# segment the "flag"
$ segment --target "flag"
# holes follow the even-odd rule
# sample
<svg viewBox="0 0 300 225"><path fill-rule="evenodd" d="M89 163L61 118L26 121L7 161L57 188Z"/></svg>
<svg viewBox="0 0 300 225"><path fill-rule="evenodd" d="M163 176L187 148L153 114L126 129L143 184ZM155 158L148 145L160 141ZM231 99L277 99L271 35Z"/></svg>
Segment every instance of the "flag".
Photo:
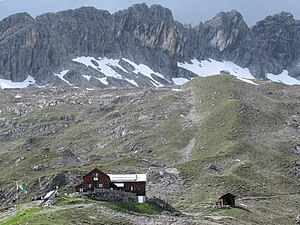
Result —
<svg viewBox="0 0 300 225"><path fill-rule="evenodd" d="M18 187L25 193L27 193L27 190L21 185L23 184L19 184Z"/></svg>
<svg viewBox="0 0 300 225"><path fill-rule="evenodd" d="M16 182L16 190L20 190L19 189L23 191L25 193L27 193L27 191L23 186L23 185Z"/></svg>

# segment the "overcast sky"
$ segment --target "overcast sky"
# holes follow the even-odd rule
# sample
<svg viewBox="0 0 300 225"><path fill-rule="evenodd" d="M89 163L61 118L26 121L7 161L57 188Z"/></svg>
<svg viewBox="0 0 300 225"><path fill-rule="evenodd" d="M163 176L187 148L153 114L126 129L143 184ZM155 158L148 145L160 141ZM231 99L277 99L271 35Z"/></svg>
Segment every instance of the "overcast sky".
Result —
<svg viewBox="0 0 300 225"><path fill-rule="evenodd" d="M46 12L55 12L72 8L77 8L81 6L93 6L100 9L104 9L110 11L111 13L128 7L136 3L140 3L144 2L149 6L153 4L159 4L171 9L172 10L174 19L187 24L197 25L197 24L213 17L217 13L221 11L229 11L234 9L240 12L243 16L248 25L252 26L258 21L268 16L282 11L291 12L296 19L300 19L300 0L144 0L140 1L136 0L0 0L0 20L9 15L19 12L27 12L33 16L36 16Z"/></svg>

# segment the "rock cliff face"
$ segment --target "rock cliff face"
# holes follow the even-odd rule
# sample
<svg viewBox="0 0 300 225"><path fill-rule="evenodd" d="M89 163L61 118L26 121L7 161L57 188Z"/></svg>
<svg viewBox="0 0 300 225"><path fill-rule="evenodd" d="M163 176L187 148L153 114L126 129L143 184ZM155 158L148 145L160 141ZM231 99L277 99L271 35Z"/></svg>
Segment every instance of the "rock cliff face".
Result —
<svg viewBox="0 0 300 225"><path fill-rule="evenodd" d="M272 71L276 73L285 68L291 68L294 73L292 74L299 76L299 72L294 71L292 68L298 64L300 57L300 21L294 20L292 14L288 13L280 13L273 16L269 16L265 18L265 20L258 22L252 29L254 39L257 44L259 48L267 54L267 58L272 58L273 63L269 63L265 59L265 70Z"/></svg>
<svg viewBox="0 0 300 225"><path fill-rule="evenodd" d="M189 78L196 75L192 72L178 67L178 62L188 62L195 58L199 60L210 59L230 61L242 67L247 67L256 78L265 78L266 73L280 74L284 69L289 70L291 76L300 78L300 22L293 19L292 15L288 13L282 13L270 16L249 28L239 13L235 11L218 13L213 19L194 27L181 24L173 19L171 11L158 5L149 7L145 4L137 4L127 9L111 14L109 12L89 7L55 13L44 14L34 19L26 13L16 14L6 18L0 22L0 78L16 81L24 81L28 75L33 76L39 85L51 83L69 83L103 87L108 86L121 86L125 85L146 86L167 85L173 83L172 78L181 77ZM118 76L107 76L107 72L95 61L88 61L94 65L89 66L81 62L74 62L74 58L84 56L94 57L94 59L118 59L118 65L106 64L107 68ZM142 71L138 71L136 65L144 65L153 71L145 77ZM63 69L68 71L64 78L57 76Z"/></svg>

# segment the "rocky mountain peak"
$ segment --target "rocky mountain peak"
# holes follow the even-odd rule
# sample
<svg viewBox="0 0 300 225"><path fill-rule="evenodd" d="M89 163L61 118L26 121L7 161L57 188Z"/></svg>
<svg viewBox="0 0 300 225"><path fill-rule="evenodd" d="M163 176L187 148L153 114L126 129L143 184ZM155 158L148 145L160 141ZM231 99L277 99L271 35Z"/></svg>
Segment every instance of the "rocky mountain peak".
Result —
<svg viewBox="0 0 300 225"><path fill-rule="evenodd" d="M218 27L223 25L242 26L247 26L241 14L235 10L234 10L227 12L223 12L223 11L219 13L213 18L212 19L205 22L206 25L211 26L216 26Z"/></svg>
<svg viewBox="0 0 300 225"><path fill-rule="evenodd" d="M125 10L120 11L114 14L114 20L117 24L114 24L114 32L118 38L123 35L128 35L131 37L133 36L139 43L142 47L146 47L152 49L158 49L162 51L167 51L168 54L172 55L176 54L176 48L177 44L176 39L177 39L175 31L177 27L170 10L159 5L153 5L149 7L144 3L142 4L136 4L129 8Z"/></svg>
<svg viewBox="0 0 300 225"><path fill-rule="evenodd" d="M266 17L266 18L258 23L264 23L281 24L290 25L294 22L294 18L292 14L288 12L282 12L275 14L271 16L271 15Z"/></svg>
<svg viewBox="0 0 300 225"><path fill-rule="evenodd" d="M167 8L163 7L160 5L152 5L150 8L151 16L152 16L154 20L158 20L159 22L159 20L172 21L174 20L173 17L171 10Z"/></svg>
<svg viewBox="0 0 300 225"><path fill-rule="evenodd" d="M208 30L208 40L212 46L216 48L222 52L226 49L233 46L237 42L245 38L249 33L249 29L242 16L236 11L234 10L229 12L221 12L217 14L214 18L204 23L204 27Z"/></svg>
<svg viewBox="0 0 300 225"><path fill-rule="evenodd" d="M129 22L130 19L130 24L133 25L126 28L134 28L136 24L137 25L146 24L146 23L151 24L155 24L160 23L163 21L173 22L173 18L172 13L170 10L159 5L153 5L149 7L144 3L140 4L136 4L132 6L127 9L120 11L117 12L113 14L116 19L114 20L122 20L122 24L125 21Z"/></svg>
<svg viewBox="0 0 300 225"><path fill-rule="evenodd" d="M133 5L129 7L127 8L129 9L120 10L123 11L135 11L139 13L144 11L148 11L149 9L148 5L145 3L138 3Z"/></svg>
<svg viewBox="0 0 300 225"><path fill-rule="evenodd" d="M1 25L6 24L10 24L10 25L22 23L25 24L29 22L34 20L28 13L24 12L20 13L14 14L3 19L0 23Z"/></svg>
<svg viewBox="0 0 300 225"><path fill-rule="evenodd" d="M254 26L252 28L253 37L259 45L259 48L266 52L270 53L275 60L278 64L278 69L277 73L284 69L288 69L296 58L297 60L300 56L300 51L298 50L300 46L300 24L296 23L291 13L282 12L280 13L266 17L264 20L260 21Z"/></svg>
<svg viewBox="0 0 300 225"><path fill-rule="evenodd" d="M35 20L27 13L19 13L17 14L12 15L8 17L7 17L1 21L0 22L0 41L5 38L11 34L12 34L20 29L24 28L25 27L29 24L33 22Z"/></svg>
<svg viewBox="0 0 300 225"><path fill-rule="evenodd" d="M290 68L294 64L297 68L300 57L300 25L290 13L281 13L268 17L251 28L248 27L240 13L234 10L229 12L220 12L212 19L200 24L196 27L186 26L174 20L170 10L159 5L153 5L149 7L145 3L133 5L127 9L112 13L92 7L83 7L78 9L40 15L34 19L29 15L25 13L13 15L0 22L0 77L6 79L14 81L24 81L30 74L34 79L37 85L44 85L50 83L85 85L101 87L122 86L152 86L174 84L173 78L180 78L189 79L200 74L181 66L177 63L190 62L194 59L204 60L211 59L219 61L230 61L243 68L248 68L252 76L266 79L266 73L280 74L284 69L289 69L297 77L300 73ZM141 63L149 68L144 74L137 68ZM101 67L101 62L106 64Z"/></svg>

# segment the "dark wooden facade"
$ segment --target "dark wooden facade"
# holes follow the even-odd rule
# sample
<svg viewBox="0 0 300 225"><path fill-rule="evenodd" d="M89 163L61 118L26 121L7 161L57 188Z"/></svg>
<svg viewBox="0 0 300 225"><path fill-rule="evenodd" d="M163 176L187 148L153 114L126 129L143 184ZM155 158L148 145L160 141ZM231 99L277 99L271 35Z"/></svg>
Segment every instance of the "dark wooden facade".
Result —
<svg viewBox="0 0 300 225"><path fill-rule="evenodd" d="M96 168L91 171L83 176L83 182L75 187L76 192L93 192L94 190L94 188L102 188L109 189L110 187L110 178L107 174L103 173L100 169Z"/></svg>
<svg viewBox="0 0 300 225"><path fill-rule="evenodd" d="M123 182L121 183L125 185L122 187L118 187L114 185L114 184L118 184L118 182L114 182L113 186L113 189L117 190L121 190L122 191L136 193L138 197L139 196L145 196L146 194L146 182Z"/></svg>
<svg viewBox="0 0 300 225"><path fill-rule="evenodd" d="M235 200L236 196L230 193L226 193L228 194L222 195L223 196L219 197L219 202L218 200L217 205L235 205Z"/></svg>
<svg viewBox="0 0 300 225"><path fill-rule="evenodd" d="M134 193L138 196L146 196L146 177L145 173L143 179L139 179L133 180L127 178L127 180L122 180L122 178L118 180L111 180L110 176L115 176L113 175L108 175L97 168L96 168L91 171L83 176L83 180L81 184L75 186L75 191L78 192L94 192L96 187L98 190L99 188L108 189L119 190L121 191ZM127 175L129 174L123 176L130 176L136 177L138 176L133 174Z"/></svg>

